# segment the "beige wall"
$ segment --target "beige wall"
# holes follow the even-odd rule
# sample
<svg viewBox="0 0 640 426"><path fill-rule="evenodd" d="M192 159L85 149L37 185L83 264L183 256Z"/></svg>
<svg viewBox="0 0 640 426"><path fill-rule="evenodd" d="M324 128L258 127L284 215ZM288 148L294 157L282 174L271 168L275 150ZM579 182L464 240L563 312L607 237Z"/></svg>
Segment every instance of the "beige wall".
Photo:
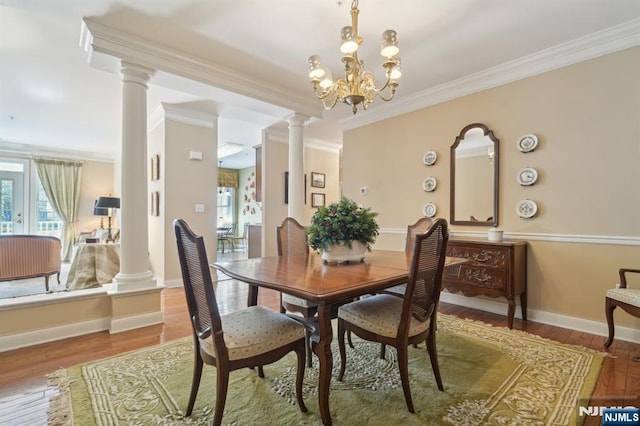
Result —
<svg viewBox="0 0 640 426"><path fill-rule="evenodd" d="M100 226L100 216L93 216L94 208L94 202L101 196L107 196L114 193L113 184L114 167L113 163L89 161L83 161L80 195L78 207L78 213L77 232L90 232ZM107 218L104 216L104 227L106 228L108 223ZM112 226L117 227L117 223L113 219Z"/></svg>
<svg viewBox="0 0 640 426"><path fill-rule="evenodd" d="M167 282L181 280L181 275L173 226L173 221L177 218L183 218L196 233L203 236L208 256L213 260L217 249L216 216L217 209L216 190L217 171L216 128L194 125L166 119L164 123L164 139L162 134L154 135L152 145L160 155L161 172L159 181L149 186L151 191L158 190L160 194L160 217L150 217L150 252L152 265L156 276L160 282ZM203 159L199 161L189 159L189 151L199 151L203 153ZM195 204L205 204L205 213L195 213Z"/></svg>
<svg viewBox="0 0 640 426"><path fill-rule="evenodd" d="M530 240L528 263L529 306L531 310L604 322L604 294L617 280L617 269L622 266L638 267L640 231L640 169L637 165L640 153L640 48L633 48L454 100L346 132L343 140L344 194L378 212L381 228L401 230L421 216L425 203L436 203L438 217L449 218L449 148L463 127L473 122L486 123L500 141L499 225L508 236ZM534 219L520 219L514 211L518 201L525 198L535 199L540 209ZM532 187L521 187L516 180L517 172L527 166L536 168L540 176ZM515 145L521 135L535 133L540 141L537 150L522 154ZM399 234L381 235L378 246L401 249L404 241ZM420 185L429 174L437 177L438 185L434 193L425 193ZM438 162L429 168L422 164L422 156L431 149L438 153ZM618 323L638 329L640 321L619 312ZM454 231L487 231L482 227L453 227ZM369 187L369 195L361 196L358 190L362 186Z"/></svg>
<svg viewBox="0 0 640 426"><path fill-rule="evenodd" d="M275 229L288 215L288 206L284 202L284 174L288 169L288 144L278 140L269 140L268 135L263 143L263 192L263 252L264 256L273 256L277 254ZM306 193L305 219L302 224L309 225L316 208L311 207L311 192L325 193L325 200L327 204L339 200L339 153L311 147L305 145L304 156L304 172L307 176ZM314 188L310 187L311 172L325 173L325 188Z"/></svg>

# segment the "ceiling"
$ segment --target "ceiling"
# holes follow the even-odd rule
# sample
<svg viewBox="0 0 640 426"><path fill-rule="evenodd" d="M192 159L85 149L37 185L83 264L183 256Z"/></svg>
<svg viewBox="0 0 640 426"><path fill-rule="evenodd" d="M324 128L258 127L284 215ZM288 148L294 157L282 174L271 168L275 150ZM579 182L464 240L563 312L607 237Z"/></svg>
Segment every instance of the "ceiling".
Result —
<svg viewBox="0 0 640 426"><path fill-rule="evenodd" d="M337 77L340 73L339 30L350 23L350 1L322 0L127 0L0 0L0 149L7 151L55 152L66 149L86 158L112 159L120 142L122 101L120 78L117 72L106 72L93 64L80 42L83 17L171 51L219 64L246 77L277 88L274 92L313 100L312 89L307 77L306 60L311 54L319 54ZM315 114L305 127L305 137L331 147L340 146L344 130L411 110L613 51L640 44L640 0L406 0L400 1L360 0L359 34L365 39L358 55L380 80L383 75L379 46L381 32L392 27L398 32L403 73L395 100L388 103L377 101L368 109L353 116L349 106L339 105L332 111ZM230 93L229 87L215 87L161 70L149 82L148 101L149 123L161 103L219 116L219 143L232 142L245 144L244 152L223 160L223 167L245 167L253 163L253 147L260 142L262 129L273 126L287 131L283 118L291 112L284 103L278 105Z"/></svg>

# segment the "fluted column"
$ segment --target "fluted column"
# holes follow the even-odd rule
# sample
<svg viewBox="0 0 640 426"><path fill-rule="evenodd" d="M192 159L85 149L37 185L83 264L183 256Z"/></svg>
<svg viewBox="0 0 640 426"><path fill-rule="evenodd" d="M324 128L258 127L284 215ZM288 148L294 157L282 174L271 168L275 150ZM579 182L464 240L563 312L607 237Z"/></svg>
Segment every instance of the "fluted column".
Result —
<svg viewBox="0 0 640 426"><path fill-rule="evenodd" d="M121 161L121 184L120 193L121 199L120 222L121 234L120 245L120 271L114 278L114 290L118 292L153 287L157 286L149 267L148 221L147 148L147 83L154 71L122 60L121 74L122 78L123 107Z"/></svg>
<svg viewBox="0 0 640 426"><path fill-rule="evenodd" d="M304 122L310 117L297 113L295 113L285 118L289 124L289 157L288 161L289 167L289 182L288 186L289 190L288 201L288 216L292 217L301 223L304 223L305 204L304 201L304 157L303 128Z"/></svg>

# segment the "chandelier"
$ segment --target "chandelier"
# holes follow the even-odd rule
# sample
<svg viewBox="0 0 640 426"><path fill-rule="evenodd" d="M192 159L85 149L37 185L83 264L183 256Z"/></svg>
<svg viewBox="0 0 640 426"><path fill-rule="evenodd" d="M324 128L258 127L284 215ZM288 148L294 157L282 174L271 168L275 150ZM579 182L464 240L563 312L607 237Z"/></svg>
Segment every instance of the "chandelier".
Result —
<svg viewBox="0 0 640 426"><path fill-rule="evenodd" d="M376 87L374 74L363 69L364 65L362 61L358 59L357 51L363 40L358 34L358 0L353 0L351 7L352 25L343 27L341 31L341 41L340 50L344 55L342 59L344 66L345 76L334 81L330 69L321 66L319 55L312 55L308 61L309 73L316 97L321 100L326 111L332 109L339 101L352 106L352 113L356 114L358 105L362 104L363 109L366 109L376 96L385 101L389 101L393 98L398 84L396 80L401 76L400 58L396 56L399 51L397 35L395 30L387 30L382 33L381 54L386 60L383 65L387 80L381 88Z"/></svg>

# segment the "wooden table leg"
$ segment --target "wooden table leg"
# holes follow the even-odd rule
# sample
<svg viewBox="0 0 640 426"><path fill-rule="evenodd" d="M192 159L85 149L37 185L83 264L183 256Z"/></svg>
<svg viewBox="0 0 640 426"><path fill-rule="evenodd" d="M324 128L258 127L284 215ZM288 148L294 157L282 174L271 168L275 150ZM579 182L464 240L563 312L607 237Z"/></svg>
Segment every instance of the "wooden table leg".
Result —
<svg viewBox="0 0 640 426"><path fill-rule="evenodd" d="M247 306L255 306L257 305L258 295L258 286L249 284L248 295Z"/></svg>
<svg viewBox="0 0 640 426"><path fill-rule="evenodd" d="M320 305L318 308L318 341L313 343L313 348L319 360L318 400L322 420L324 425L331 425L332 423L329 407L329 394L333 363L333 359L331 349L331 343L333 335L331 321L331 305Z"/></svg>

